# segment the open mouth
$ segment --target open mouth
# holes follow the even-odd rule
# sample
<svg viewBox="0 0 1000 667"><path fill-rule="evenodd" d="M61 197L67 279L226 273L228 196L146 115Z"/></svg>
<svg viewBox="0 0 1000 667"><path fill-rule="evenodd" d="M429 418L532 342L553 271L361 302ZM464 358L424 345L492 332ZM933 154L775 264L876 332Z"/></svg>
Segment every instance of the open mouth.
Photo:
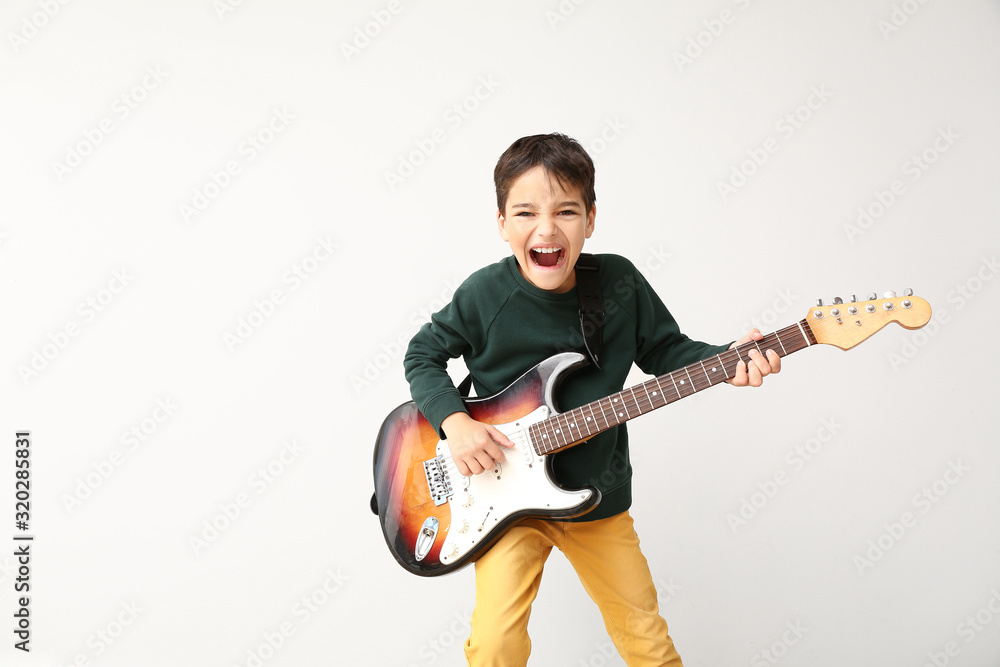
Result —
<svg viewBox="0 0 1000 667"><path fill-rule="evenodd" d="M538 248L532 248L529 254L534 264L541 267L553 267L558 265L562 262L565 252L563 248L559 247L540 247Z"/></svg>

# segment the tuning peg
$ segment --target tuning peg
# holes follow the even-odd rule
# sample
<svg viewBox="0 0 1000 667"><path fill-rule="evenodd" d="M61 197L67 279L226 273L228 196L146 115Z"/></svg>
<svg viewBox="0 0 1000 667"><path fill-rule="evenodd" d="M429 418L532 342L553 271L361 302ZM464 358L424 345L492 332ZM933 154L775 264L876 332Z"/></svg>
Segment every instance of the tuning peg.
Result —
<svg viewBox="0 0 1000 667"><path fill-rule="evenodd" d="M873 300L877 299L877 294L874 292L870 292L867 297L868 300Z"/></svg>
<svg viewBox="0 0 1000 667"><path fill-rule="evenodd" d="M896 296L896 292L891 290L890 291L886 291L883 296L883 298L889 299L897 297Z"/></svg>
<svg viewBox="0 0 1000 667"><path fill-rule="evenodd" d="M835 305L840 305L844 303L841 297L835 297L833 303Z"/></svg>
<svg viewBox="0 0 1000 667"><path fill-rule="evenodd" d="M819 298L821 299L817 299L816 305L819 307L821 307L825 304L823 304L823 299Z"/></svg>
<svg viewBox="0 0 1000 667"><path fill-rule="evenodd" d="M907 288L904 292L904 297L909 297L913 296L913 291L911 288Z"/></svg>
<svg viewBox="0 0 1000 667"><path fill-rule="evenodd" d="M857 301L857 298L855 294L852 294L851 298L851 302L854 303L858 302Z"/></svg>

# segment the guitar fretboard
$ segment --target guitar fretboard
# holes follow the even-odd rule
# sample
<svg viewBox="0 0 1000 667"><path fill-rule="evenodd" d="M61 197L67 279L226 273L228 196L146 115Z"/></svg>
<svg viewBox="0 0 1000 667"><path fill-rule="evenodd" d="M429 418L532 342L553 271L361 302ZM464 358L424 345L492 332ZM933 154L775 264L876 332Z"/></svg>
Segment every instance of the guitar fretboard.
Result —
<svg viewBox="0 0 1000 667"><path fill-rule="evenodd" d="M769 334L759 341L747 343L603 398L529 426L530 436L538 455L550 454L581 442L597 434L646 413L728 380L735 376L739 360L749 363L749 351L756 349L762 354L770 348L781 357L817 343L806 321L802 320L798 323Z"/></svg>

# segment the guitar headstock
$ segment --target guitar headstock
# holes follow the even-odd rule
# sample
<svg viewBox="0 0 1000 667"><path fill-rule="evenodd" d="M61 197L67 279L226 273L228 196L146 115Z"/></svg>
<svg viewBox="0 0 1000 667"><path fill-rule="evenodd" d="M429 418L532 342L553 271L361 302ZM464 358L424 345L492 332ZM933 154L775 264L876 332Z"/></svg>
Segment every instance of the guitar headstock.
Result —
<svg viewBox="0 0 1000 667"><path fill-rule="evenodd" d="M804 318L817 342L836 346L844 350L854 347L891 322L895 322L906 329L917 329L923 327L931 318L931 307L927 301L915 296L909 288L903 296L897 297L895 292L886 292L881 300L875 293L870 294L868 300L858 301L853 295L851 303L844 303L838 296L833 304L825 306L820 299Z"/></svg>

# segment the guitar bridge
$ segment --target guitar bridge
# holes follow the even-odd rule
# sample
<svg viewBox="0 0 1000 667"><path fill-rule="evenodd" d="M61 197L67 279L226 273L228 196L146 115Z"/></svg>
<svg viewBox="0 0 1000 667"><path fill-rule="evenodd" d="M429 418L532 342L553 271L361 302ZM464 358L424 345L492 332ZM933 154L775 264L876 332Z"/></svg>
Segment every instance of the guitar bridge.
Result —
<svg viewBox="0 0 1000 667"><path fill-rule="evenodd" d="M453 490L448 472L444 465L443 456L439 456L432 459L424 461L423 465L430 495L436 507L447 502L448 498L452 496Z"/></svg>

